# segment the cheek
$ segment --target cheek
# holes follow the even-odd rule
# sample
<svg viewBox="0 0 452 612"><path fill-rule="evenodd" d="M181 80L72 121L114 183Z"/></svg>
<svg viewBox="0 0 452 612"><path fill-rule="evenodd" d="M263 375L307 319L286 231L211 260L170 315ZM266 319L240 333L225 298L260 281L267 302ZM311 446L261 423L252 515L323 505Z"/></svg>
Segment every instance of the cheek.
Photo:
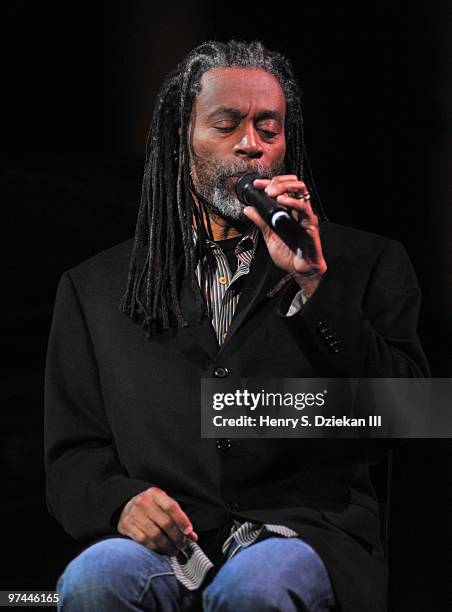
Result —
<svg viewBox="0 0 452 612"><path fill-rule="evenodd" d="M286 150L285 143L284 141L281 145L272 151L272 156L273 164L276 165L282 166L284 161Z"/></svg>
<svg viewBox="0 0 452 612"><path fill-rule="evenodd" d="M209 145L203 141L193 141L193 149L196 155L203 158L207 158L209 156L210 150Z"/></svg>
<svg viewBox="0 0 452 612"><path fill-rule="evenodd" d="M212 157L214 153L214 149L212 141L209 137L207 133L203 133L200 129L197 134L196 132L193 136L192 144L194 152L200 157L207 159Z"/></svg>

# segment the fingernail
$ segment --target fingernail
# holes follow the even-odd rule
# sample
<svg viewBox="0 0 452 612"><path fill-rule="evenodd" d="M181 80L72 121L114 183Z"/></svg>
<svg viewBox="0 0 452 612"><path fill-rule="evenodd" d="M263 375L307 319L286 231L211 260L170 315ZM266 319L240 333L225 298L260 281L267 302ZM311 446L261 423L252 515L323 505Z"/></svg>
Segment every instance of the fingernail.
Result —
<svg viewBox="0 0 452 612"><path fill-rule="evenodd" d="M184 534L187 535L191 533L189 532L192 532L193 527L191 526L186 527L183 531Z"/></svg>

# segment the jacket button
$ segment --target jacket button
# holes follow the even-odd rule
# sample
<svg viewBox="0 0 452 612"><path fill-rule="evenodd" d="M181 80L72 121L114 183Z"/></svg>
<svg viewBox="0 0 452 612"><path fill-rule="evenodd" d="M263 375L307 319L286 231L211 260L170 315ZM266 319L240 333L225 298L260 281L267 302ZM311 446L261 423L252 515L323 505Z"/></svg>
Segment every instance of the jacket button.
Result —
<svg viewBox="0 0 452 612"><path fill-rule="evenodd" d="M215 377L223 378L228 376L228 369L224 367L219 367L215 368L213 373Z"/></svg>
<svg viewBox="0 0 452 612"><path fill-rule="evenodd" d="M229 439L217 439L216 442L216 447L220 450L227 450L231 448L232 444L231 440Z"/></svg>

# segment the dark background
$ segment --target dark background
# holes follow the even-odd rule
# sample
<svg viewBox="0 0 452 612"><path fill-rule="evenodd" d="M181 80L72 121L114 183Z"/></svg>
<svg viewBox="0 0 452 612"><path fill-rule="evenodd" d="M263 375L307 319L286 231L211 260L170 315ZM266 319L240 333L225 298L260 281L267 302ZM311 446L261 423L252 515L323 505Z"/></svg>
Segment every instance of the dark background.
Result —
<svg viewBox="0 0 452 612"><path fill-rule="evenodd" d="M47 513L43 499L42 404L45 352L57 280L65 269L132 235L140 192L144 144L155 96L164 76L194 46L206 39L257 38L290 57L304 89L304 115L311 161L323 204L330 219L395 238L404 244L414 264L424 296L419 331L435 377L451 377L451 211L446 198L450 88L447 78L447 13L445 1L404 3L386 0L353 6L336 3L299 1L296 5L272 5L193 2L133 2L12 3L2 10L3 103L1 143L3 211L3 300L2 333L4 352L0 438L0 466L3 479L1 513L3 558L8 561L0 576L0 589L53 589L57 577L78 547ZM452 573L447 552L450 509L447 486L452 453L450 440L408 440L395 450L390 553L392 610L434 612L452 608L445 589Z"/></svg>

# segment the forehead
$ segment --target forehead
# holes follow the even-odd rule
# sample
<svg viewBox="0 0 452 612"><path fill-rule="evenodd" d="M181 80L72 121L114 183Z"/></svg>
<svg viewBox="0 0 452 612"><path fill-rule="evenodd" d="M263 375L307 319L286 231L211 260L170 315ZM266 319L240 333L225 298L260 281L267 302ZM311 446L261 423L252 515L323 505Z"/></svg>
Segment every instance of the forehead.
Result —
<svg viewBox="0 0 452 612"><path fill-rule="evenodd" d="M261 69L233 67L229 68L214 68L204 73L201 79L201 90L197 97L195 102L197 114L208 114L212 112L218 107L236 108L244 112L255 111L273 111L278 112L284 117L286 103L283 91L277 79L271 74Z"/></svg>

